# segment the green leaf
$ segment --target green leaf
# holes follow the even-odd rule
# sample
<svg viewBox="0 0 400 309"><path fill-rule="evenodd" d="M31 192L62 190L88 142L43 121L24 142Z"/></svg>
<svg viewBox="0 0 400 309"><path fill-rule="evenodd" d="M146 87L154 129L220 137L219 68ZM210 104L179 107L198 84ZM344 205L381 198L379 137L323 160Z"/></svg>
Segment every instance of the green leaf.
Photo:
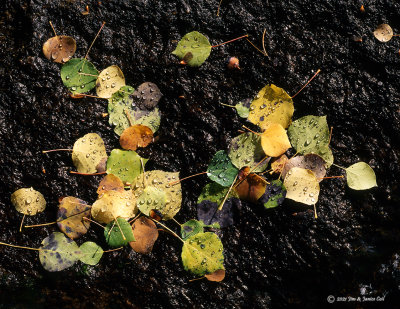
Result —
<svg viewBox="0 0 400 309"><path fill-rule="evenodd" d="M112 221L105 227L104 231L104 235L109 246L116 248L127 245L130 242L135 241L135 240L132 228L128 221L122 218L117 218L117 220Z"/></svg>
<svg viewBox="0 0 400 309"><path fill-rule="evenodd" d="M225 187L229 187L235 179L239 171L232 163L230 159L227 155L224 150L219 150L214 156L211 160L207 170L207 174L210 179L215 182Z"/></svg>
<svg viewBox="0 0 400 309"><path fill-rule="evenodd" d="M265 192L261 198L259 200L264 206L266 208L274 208L278 206L282 205L286 195L286 189L281 180L273 180L267 187Z"/></svg>
<svg viewBox="0 0 400 309"><path fill-rule="evenodd" d="M93 242L87 241L81 245L79 249L81 250L82 254L80 261L88 265L93 265L91 266L97 265L100 260L102 256L104 251L103 250L100 246Z"/></svg>
<svg viewBox="0 0 400 309"><path fill-rule="evenodd" d="M352 165L346 169L347 184L351 189L358 190L365 190L377 186L376 176L373 170L369 165L364 162L359 162Z"/></svg>
<svg viewBox="0 0 400 309"><path fill-rule="evenodd" d="M134 195L137 197L141 196L142 194L148 186L151 186L165 192L166 196L165 207L152 207L160 212L163 217L163 220L168 220L174 217L181 207L182 199L182 195L181 184L178 182L179 178L179 172L166 172L159 170L154 170L143 173L145 175L139 175L132 183L131 187Z"/></svg>
<svg viewBox="0 0 400 309"><path fill-rule="evenodd" d="M181 236L183 240L185 240L192 236L193 236L199 233L203 233L204 231L204 224L202 221L194 220L196 219L192 219L188 221L181 225Z"/></svg>
<svg viewBox="0 0 400 309"><path fill-rule="evenodd" d="M150 216L150 211L154 209L159 211L163 216L167 212L164 209L166 205L166 199L167 199L165 191L151 186L147 186L140 195L137 199L137 205L140 211L147 216Z"/></svg>
<svg viewBox="0 0 400 309"><path fill-rule="evenodd" d="M63 233L58 232L54 232L47 237L42 241L42 245L39 249L39 258L42 265L46 270L51 272L60 271L72 266L75 262L81 258L82 254L78 246L74 241L69 238L65 237Z"/></svg>
<svg viewBox="0 0 400 309"><path fill-rule="evenodd" d="M43 195L39 192L35 190L31 187L32 188L22 188L15 191L11 196L11 202L18 212L28 215L32 216L43 211L46 206L46 202Z"/></svg>
<svg viewBox="0 0 400 309"><path fill-rule="evenodd" d="M90 226L90 222L82 219L85 217L90 217L91 211L91 206L84 201L75 197L69 197L62 198L59 207L57 214L57 224L61 231L65 233L70 239L75 239L85 234L88 230Z"/></svg>
<svg viewBox="0 0 400 309"><path fill-rule="evenodd" d="M197 202L199 205L202 201L207 200L218 204L219 205L221 203L229 189L230 188L224 187L222 186L217 183L213 182L208 184L204 187L203 188L201 193L198 198ZM231 190L229 197L238 197L234 190Z"/></svg>
<svg viewBox="0 0 400 309"><path fill-rule="evenodd" d="M108 106L109 122L111 125L115 126L114 131L116 134L121 135L123 131L132 125L137 124L141 124L150 128L155 133L159 128L161 120L161 114L158 108L154 108L150 110L146 109L140 109L134 101L130 94L134 93L134 89L129 86L123 87L110 98ZM130 118L128 120L127 112Z"/></svg>
<svg viewBox="0 0 400 309"><path fill-rule="evenodd" d="M182 262L185 270L188 271L197 276L203 276L214 272L220 269L224 269L224 265L223 246L220 240L216 234L209 232L204 233L199 233L188 238L184 243L182 250Z"/></svg>
<svg viewBox="0 0 400 309"><path fill-rule="evenodd" d="M98 134L94 133L89 133L78 139L74 144L72 155L72 160L76 168L79 173L93 173L100 172L102 162L107 159L107 155L104 143L102 139Z"/></svg>
<svg viewBox="0 0 400 309"><path fill-rule="evenodd" d="M301 118L293 122L288 129L288 134L292 145L296 150L300 154L314 153L319 154L323 147L324 151L329 144L329 130L328 125L326 120L326 116L315 116L309 115Z"/></svg>
<svg viewBox="0 0 400 309"><path fill-rule="evenodd" d="M250 109L244 105L240 102L235 105L235 109L236 109L239 116L243 118L248 118L250 111Z"/></svg>
<svg viewBox="0 0 400 309"><path fill-rule="evenodd" d="M232 139L231 143L229 148L228 155L234 165L239 169L246 166L250 167L253 172L261 172L265 170L268 165L269 159L265 160L253 170L254 167L262 160L266 157L261 145L261 138L259 135L249 132L240 135Z"/></svg>
<svg viewBox="0 0 400 309"><path fill-rule="evenodd" d="M61 69L61 77L64 84L73 94L81 93L85 93L94 88L96 84L97 76L99 73L92 63L85 59L81 58L73 58L64 64ZM88 75L81 75L83 74L90 74Z"/></svg>
<svg viewBox="0 0 400 309"><path fill-rule="evenodd" d="M250 108L250 112L248 120L259 127L264 130L272 123L279 123L283 128L287 128L290 124L294 111L293 99L287 94L285 90L272 84L266 86L262 89L260 91L252 102Z"/></svg>
<svg viewBox="0 0 400 309"><path fill-rule="evenodd" d="M207 38L202 34L196 31L192 31L194 32L187 33L179 42L176 48L172 53L177 56L180 60L184 60L189 66L196 67L202 65L209 56L211 52L211 46Z"/></svg>
<svg viewBox="0 0 400 309"><path fill-rule="evenodd" d="M141 163L141 159L142 159L144 167L148 160L140 157L135 151L128 151L117 149L113 149L107 161L107 174L113 174L120 178L124 183L131 183L139 174L143 172Z"/></svg>
<svg viewBox="0 0 400 309"><path fill-rule="evenodd" d="M318 155L325 160L325 167L326 169L330 167L333 164L334 160L333 154L331 150L328 145L326 146L320 147L320 148L313 152L314 153Z"/></svg>

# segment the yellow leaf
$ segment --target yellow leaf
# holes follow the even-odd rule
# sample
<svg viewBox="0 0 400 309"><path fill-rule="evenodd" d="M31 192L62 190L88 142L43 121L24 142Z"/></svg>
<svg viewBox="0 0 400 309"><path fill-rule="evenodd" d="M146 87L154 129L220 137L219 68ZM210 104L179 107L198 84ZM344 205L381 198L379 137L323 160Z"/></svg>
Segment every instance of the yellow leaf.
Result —
<svg viewBox="0 0 400 309"><path fill-rule="evenodd" d="M257 125L264 130L272 123L277 123L281 124L283 128L287 128L290 124L294 111L293 99L282 89L272 84L266 86L260 91L252 102L250 108L250 114L248 118L249 121Z"/></svg>
<svg viewBox="0 0 400 309"><path fill-rule="evenodd" d="M276 123L272 123L261 135L261 145L264 151L267 156L277 157L285 153L287 149L291 147L286 131L280 124Z"/></svg>
<svg viewBox="0 0 400 309"><path fill-rule="evenodd" d="M287 190L286 198L291 199L297 202L309 205L314 205L318 201L318 197L320 190L319 183L313 171L306 169L297 167L293 167L286 175L284 182L284 185Z"/></svg>

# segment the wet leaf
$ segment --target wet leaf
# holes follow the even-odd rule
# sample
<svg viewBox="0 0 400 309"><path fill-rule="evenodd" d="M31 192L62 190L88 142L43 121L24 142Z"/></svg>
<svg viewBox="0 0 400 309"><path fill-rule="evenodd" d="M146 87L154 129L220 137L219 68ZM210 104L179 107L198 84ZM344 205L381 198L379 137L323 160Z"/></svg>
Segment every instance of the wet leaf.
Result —
<svg viewBox="0 0 400 309"><path fill-rule="evenodd" d="M187 33L179 42L176 49L171 53L177 56L180 60L184 60L189 66L196 67L202 65L209 56L211 52L211 46L207 38L202 34L196 31L192 31L194 32Z"/></svg>
<svg viewBox="0 0 400 309"><path fill-rule="evenodd" d="M142 195L146 187L151 186L165 192L166 196L165 206L161 208L156 208L162 215L164 220L168 220L175 216L178 211L180 210L182 201L182 192L181 183L171 184L179 179L179 172L166 172L159 170L153 170L138 176L132 183L131 187L134 194L136 198Z"/></svg>
<svg viewBox="0 0 400 309"><path fill-rule="evenodd" d="M288 134L292 145L296 150L300 154L314 153L318 153L321 148L326 148L329 144L329 130L328 125L326 120L326 116L315 116L309 115L301 118L295 121L291 125L288 130Z"/></svg>
<svg viewBox="0 0 400 309"><path fill-rule="evenodd" d="M271 163L271 169L272 169L274 173L281 173L285 165L288 161L289 160L287 156L283 154L284 155L282 155L276 159Z"/></svg>
<svg viewBox="0 0 400 309"><path fill-rule="evenodd" d="M214 182L208 184L204 187L203 188L201 193L198 198L197 203L200 204L201 202L205 200L213 202L218 204L219 205L223 200L225 196L229 189L230 188L224 187ZM229 197L238 197L234 190L231 190L230 194L229 192Z"/></svg>
<svg viewBox="0 0 400 309"><path fill-rule="evenodd" d="M145 125L151 129L154 134L157 131L160 125L161 118L161 114L158 108L155 108L151 110L144 109L140 109L129 95L128 96L126 90L124 90L126 93L120 91L125 88L123 86L119 92L115 93L109 100L108 108L109 118L109 123L114 126L115 126L114 130L116 134L121 135L124 130L128 128L132 125L139 124ZM129 86L125 86L130 88L125 89L131 89L130 93L133 93L133 88ZM128 119L127 113L130 117Z"/></svg>
<svg viewBox="0 0 400 309"><path fill-rule="evenodd" d="M319 187L319 183L314 173L310 170L302 168L297 167L293 167L286 175L284 181L284 185L287 190L286 198L294 200L294 201L309 205L313 205L318 202L318 197L320 189Z"/></svg>
<svg viewBox="0 0 400 309"><path fill-rule="evenodd" d="M125 78L120 68L116 65L112 65L103 70L98 76L96 82L96 91L97 95L101 98L111 98L113 94L117 92L121 87L125 86Z"/></svg>
<svg viewBox="0 0 400 309"><path fill-rule="evenodd" d="M219 224L220 228L224 228L234 224L239 216L239 211L241 207L241 203L239 199L235 198L228 198L225 202L222 209L218 211L219 203L212 202L208 200L205 200L198 204L197 209L197 216L199 220L203 221L205 225Z"/></svg>
<svg viewBox="0 0 400 309"><path fill-rule="evenodd" d="M98 195L100 195L106 192L111 190L120 192L124 192L124 185L122 181L116 176L112 174L107 174L101 181L97 190Z"/></svg>
<svg viewBox="0 0 400 309"><path fill-rule="evenodd" d="M377 186L376 176L373 170L369 165L364 162L357 162L346 169L347 185L352 189L357 190L366 190Z"/></svg>
<svg viewBox="0 0 400 309"><path fill-rule="evenodd" d="M238 170L232 163L230 159L224 150L219 150L214 156L211 160L207 170L207 174L210 179L215 182L225 187L229 187L233 182L238 174Z"/></svg>
<svg viewBox="0 0 400 309"><path fill-rule="evenodd" d="M140 124L136 124L124 130L120 137L120 144L123 149L130 150L135 150L139 147L145 147L150 144L153 140L153 134L152 130L148 127Z"/></svg>
<svg viewBox="0 0 400 309"><path fill-rule="evenodd" d="M104 235L106 239L108 245L115 248L127 245L130 241L131 242L135 241L135 239L132 228L128 221L122 218L117 218L117 219L107 224L104 230Z"/></svg>
<svg viewBox="0 0 400 309"><path fill-rule="evenodd" d="M330 167L333 164L334 160L333 154L329 146L325 146L321 147L313 152L323 158L325 162L325 167L326 169Z"/></svg>
<svg viewBox="0 0 400 309"><path fill-rule="evenodd" d="M225 277L225 273L226 273L224 269L220 269L210 274L206 274L205 277L206 277L208 281L221 282Z"/></svg>
<svg viewBox="0 0 400 309"><path fill-rule="evenodd" d="M91 210L91 214L93 218L97 221L101 223L108 223L112 221L117 217L126 218L131 218L135 216L138 211L135 199L131 191L127 191L120 192L116 191L108 191L99 197L92 206Z"/></svg>
<svg viewBox="0 0 400 309"><path fill-rule="evenodd" d="M84 93L89 91L94 88L96 84L96 80L99 73L92 63L85 59L81 58L73 58L63 65L61 69L61 76L63 83L73 94Z"/></svg>
<svg viewBox="0 0 400 309"><path fill-rule="evenodd" d="M199 233L203 233L204 231L204 224L202 221L194 220L196 219L192 219L188 221L181 225L181 236L183 240L185 240L190 237Z"/></svg>
<svg viewBox="0 0 400 309"><path fill-rule="evenodd" d="M139 174L143 172L141 161L142 160L144 167L148 160L143 158L142 158L134 151L126 151L118 149L113 149L108 159L107 164L107 174L113 174L120 178L124 183L131 183Z"/></svg>
<svg viewBox="0 0 400 309"><path fill-rule="evenodd" d="M79 247L79 248L82 253L81 259L79 260L85 264L94 266L98 264L104 252L102 248L94 242L88 241L84 243Z"/></svg>
<svg viewBox="0 0 400 309"><path fill-rule="evenodd" d="M82 254L78 246L74 241L69 238L65 237L63 233L58 232L54 232L47 237L42 241L42 245L39 251L39 258L42 265L46 270L51 272L60 271L65 269L73 265L77 261L81 258Z"/></svg>
<svg viewBox="0 0 400 309"><path fill-rule="evenodd" d="M265 130L271 123L277 123L286 129L290 125L294 110L293 99L282 89L272 84L266 86L262 89L260 91L252 102L250 108L250 113L248 120L254 124L258 125L261 129Z"/></svg>
<svg viewBox="0 0 400 309"><path fill-rule="evenodd" d="M76 49L76 41L72 37L66 36L56 36L47 40L43 45L43 53L47 59L59 63L65 63L69 61L75 53Z"/></svg>
<svg viewBox="0 0 400 309"><path fill-rule="evenodd" d="M245 106L242 102L240 102L235 105L235 109L237 110L238 115L242 118L248 118L250 111L249 107Z"/></svg>
<svg viewBox="0 0 400 309"><path fill-rule="evenodd" d="M259 135L249 132L248 133L244 133L232 139L231 143L229 148L228 155L232 162L238 169L240 169L246 166L253 168L261 161L266 157L261 145L261 139ZM268 165L269 159L266 159L252 171L257 172L261 172L265 170Z"/></svg>
<svg viewBox="0 0 400 309"><path fill-rule="evenodd" d="M291 146L286 131L279 123L273 123L267 127L265 131L261 135L261 145L264 152L267 156L273 157L277 157L281 155L287 151Z"/></svg>
<svg viewBox="0 0 400 309"><path fill-rule="evenodd" d="M238 180L234 187L237 194L241 200L245 200L254 203L258 201L265 192L267 184L266 180L254 173L250 173L242 180Z"/></svg>
<svg viewBox="0 0 400 309"><path fill-rule="evenodd" d="M224 268L223 261L224 263L223 246L220 240L216 234L209 232L204 233L200 233L190 237L184 242L182 250L182 262L185 270L190 272L195 275L199 276L203 276L206 274L210 274L216 271Z"/></svg>
<svg viewBox="0 0 400 309"><path fill-rule="evenodd" d="M145 215L149 216L151 210L155 209L159 211L163 218L169 211L165 209L166 205L167 196L166 192L161 189L154 187L150 186L146 186L141 194L137 197L137 205L140 211Z"/></svg>
<svg viewBox="0 0 400 309"><path fill-rule="evenodd" d="M380 24L374 31L373 33L376 39L380 41L381 42L387 42L391 40L393 36L393 29L387 24Z"/></svg>
<svg viewBox="0 0 400 309"><path fill-rule="evenodd" d="M135 241L129 243L134 251L143 254L149 254L152 250L154 244L157 239L159 234L155 223L151 219L144 217L140 217L134 222L132 226L133 232L135 239Z"/></svg>
<svg viewBox="0 0 400 309"><path fill-rule="evenodd" d="M325 160L318 155L314 154L308 154L304 156L297 156L290 159L286 164L282 172L282 179L284 179L289 170L290 170L294 167L299 167L313 171L319 182L322 181L323 177L326 175Z"/></svg>
<svg viewBox="0 0 400 309"><path fill-rule="evenodd" d="M107 155L104 143L100 136L95 133L89 133L78 139L74 144L72 155L72 160L76 168L79 173L94 173L98 172L98 167L102 160L106 159Z"/></svg>
<svg viewBox="0 0 400 309"><path fill-rule="evenodd" d="M74 239L78 238L83 235L87 232L90 226L90 222L83 220L83 217L90 217L91 211L91 206L84 201L75 197L68 196L61 200L57 214L57 224L61 231L65 233L69 238Z"/></svg>
<svg viewBox="0 0 400 309"><path fill-rule="evenodd" d="M282 205L286 195L286 189L282 182L279 180L274 180L268 185L267 186L265 192L259 200L264 206L266 208L274 208L279 206Z"/></svg>
<svg viewBox="0 0 400 309"><path fill-rule="evenodd" d="M46 202L43 195L39 192L35 190L31 187L32 188L22 188L15 191L11 196L11 202L18 212L28 215L32 216L43 211L46 206Z"/></svg>
<svg viewBox="0 0 400 309"><path fill-rule="evenodd" d="M158 103L162 96L162 94L160 90L156 84L150 82L146 82L141 84L131 96L135 105L140 109L145 110L145 109L150 110L156 107Z"/></svg>

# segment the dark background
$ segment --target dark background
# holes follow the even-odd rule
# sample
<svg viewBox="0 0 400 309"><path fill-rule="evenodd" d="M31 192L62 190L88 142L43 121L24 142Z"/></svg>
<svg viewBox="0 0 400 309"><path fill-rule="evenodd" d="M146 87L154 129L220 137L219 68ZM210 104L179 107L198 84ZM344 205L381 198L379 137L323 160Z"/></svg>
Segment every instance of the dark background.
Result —
<svg viewBox="0 0 400 309"><path fill-rule="evenodd" d="M164 95L160 103L162 118L158 141L139 153L151 159L146 168L181 172L181 177L205 170L209 160L217 150L225 149L244 123L231 108L220 106L219 102L230 104L252 97L266 84L273 83L293 95L319 67L323 71L305 91L295 98L295 119L307 114L327 115L329 125L334 127L331 145L337 165L348 166L361 160L371 165L377 174L378 188L360 192L349 191L344 179L322 181L318 208L319 219L314 219L312 212L302 212L295 216L286 205L268 212L261 206L244 203L238 223L219 233L225 248L226 279L220 284L203 281L188 282L192 277L184 271L180 260L181 242L166 233L161 233L152 253L145 257L128 249L104 255L97 267L87 267L80 264L59 273L47 273L40 265L37 252L0 246L0 308L280 308L290 306L299 308L366 307L396 308L400 298L399 169L400 103L399 79L400 57L400 38L395 37L385 45L374 39L372 32L379 23L388 23L400 34L400 5L398 1L297 1L223 0L220 17L216 17L218 0L136 1L4 1L0 5L0 241L35 247L50 233L57 230L55 226L17 231L22 217L10 204L10 194L18 188L31 186L43 193L48 203L45 212L25 220L27 224L54 221L59 197L69 195L76 196L92 203L96 198L96 189L101 177L85 177L68 174L73 168L69 153L40 154L43 149L71 148L75 140L89 132L97 132L103 137L108 151L119 147L118 138L102 114L107 111L107 101L93 98L71 99L60 78L60 66L44 59L41 46L53 34L48 20L53 22L58 34L70 35L77 40L77 57L83 57L103 20L107 23L88 57L100 71L113 63L121 68L129 85L136 87L147 80L156 83ZM204 33L214 45L247 33L260 48L263 28L267 29L266 46L270 59L259 53L245 40L214 49L206 62L199 68L182 67L171 53L183 35L194 30ZM202 176L183 183L183 204L176 218L180 222L196 217L196 199L208 179ZM327 295L361 297L386 296L384 303L327 304ZM106 248L100 229L94 226L78 243L93 239ZM241 70L227 70L226 61L231 55L240 58ZM333 166L328 175L342 175L343 171ZM81 14L87 4L90 10L88 17ZM355 42L353 37L362 37L362 42ZM365 14L359 10L364 3Z"/></svg>

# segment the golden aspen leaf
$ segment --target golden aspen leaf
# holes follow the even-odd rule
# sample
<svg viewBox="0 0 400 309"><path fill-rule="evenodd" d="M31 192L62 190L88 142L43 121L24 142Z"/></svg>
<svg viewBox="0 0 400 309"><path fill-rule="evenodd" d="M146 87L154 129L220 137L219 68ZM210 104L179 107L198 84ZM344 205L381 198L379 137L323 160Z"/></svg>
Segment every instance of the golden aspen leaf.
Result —
<svg viewBox="0 0 400 309"><path fill-rule="evenodd" d="M22 188L15 191L11 196L11 202L18 212L28 215L32 216L44 210L46 206L46 202L42 194L32 188Z"/></svg>
<svg viewBox="0 0 400 309"><path fill-rule="evenodd" d="M244 172L244 175L240 177L234 187L236 192L240 199L249 201L254 203L258 201L261 196L265 193L267 182L265 179L253 173L248 174ZM241 173L238 174L241 175Z"/></svg>
<svg viewBox="0 0 400 309"><path fill-rule="evenodd" d="M106 192L107 191L113 190L115 191L124 192L124 185L121 179L118 177L112 174L107 174L101 181L97 190L98 195L100 195Z"/></svg>
<svg viewBox="0 0 400 309"><path fill-rule="evenodd" d="M287 191L286 198L291 199L297 202L309 205L314 205L318 200L320 190L319 183L314 173L310 170L302 168L294 167L288 171L284 180L284 185Z"/></svg>
<svg viewBox="0 0 400 309"><path fill-rule="evenodd" d="M99 135L95 133L88 133L82 137L77 140L74 144L72 155L72 160L76 168L79 173L93 173L98 172L98 168L107 156L105 146L103 141Z"/></svg>
<svg viewBox="0 0 400 309"><path fill-rule="evenodd" d="M101 98L111 98L114 93L118 92L121 87L125 86L125 78L120 68L116 65L112 65L101 71L96 81L96 91L97 95Z"/></svg>
<svg viewBox="0 0 400 309"><path fill-rule="evenodd" d="M101 223L108 223L112 221L117 217L126 218L131 218L135 216L138 211L134 197L131 190L122 192L114 191L108 191L98 198L94 204L92 205L91 212L92 217L97 221Z"/></svg>
<svg viewBox="0 0 400 309"><path fill-rule="evenodd" d="M294 110L293 99L287 94L285 90L272 84L266 86L262 89L260 91L250 105L250 113L248 119L251 122L257 125L264 130L272 123L279 123L285 130L290 125Z"/></svg>
<svg viewBox="0 0 400 309"><path fill-rule="evenodd" d="M284 128L279 123L273 123L267 127L265 131L261 135L261 145L266 155L272 157L277 157L281 155L287 151L291 146L289 139Z"/></svg>

